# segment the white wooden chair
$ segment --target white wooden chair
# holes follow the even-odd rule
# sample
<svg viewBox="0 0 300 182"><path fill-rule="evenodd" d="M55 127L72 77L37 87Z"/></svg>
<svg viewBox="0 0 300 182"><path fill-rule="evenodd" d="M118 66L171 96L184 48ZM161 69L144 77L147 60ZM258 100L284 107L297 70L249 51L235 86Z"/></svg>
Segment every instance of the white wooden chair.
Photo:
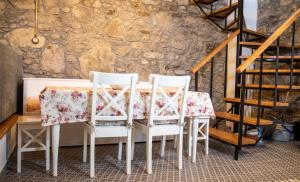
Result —
<svg viewBox="0 0 300 182"><path fill-rule="evenodd" d="M187 136L188 144L188 155L189 157L192 156L192 162L194 163L196 162L197 144L198 140L204 140L205 142L205 154L208 155L209 151L209 117L192 117L194 118L190 118L189 124L188 137Z"/></svg>
<svg viewBox="0 0 300 182"><path fill-rule="evenodd" d="M209 151L209 122L210 118L206 116L200 117L202 116L197 116L193 117L190 117L188 121L187 122L188 124L184 131L184 135L186 135L187 144L188 154L189 157L192 157L192 162L194 163L196 162L197 146L197 141L201 141L204 140L205 142L205 154L208 155ZM174 148L176 148L177 135L174 138ZM161 141L164 142L166 141Z"/></svg>
<svg viewBox="0 0 300 182"><path fill-rule="evenodd" d="M18 131L17 129L18 134L17 141L17 172L20 173L21 169L22 153L26 152L41 151L45 151L46 161L46 170L50 170L50 127L45 127L41 126L41 117L38 115L29 115L25 116L19 116L17 123ZM43 134L45 134L45 142L44 142L40 139ZM30 138L28 141L24 140L26 136ZM37 133L32 132L34 129ZM25 142L24 141L27 143L23 144Z"/></svg>
<svg viewBox="0 0 300 182"><path fill-rule="evenodd" d="M150 175L152 172L152 138L155 136L161 136L163 137L161 145L161 157L165 156L164 155L164 151L166 136L174 135L178 136L177 148L178 160L178 168L182 170L182 162L183 140L183 136L184 118L186 107L186 101L189 85L190 80L190 76L170 76L154 75L150 75L150 80L152 84L151 100L149 112L148 119L144 120L135 120L135 129L140 130L146 137L147 166L147 171ZM157 107L156 103L163 100L166 102L161 105L161 107ZM172 94L171 96L167 94L166 89L172 89ZM133 142L132 157L133 159L134 147L134 140ZM181 107L180 112L178 108L178 107ZM134 134L132 138L133 139L135 138ZM178 100L180 102L178 105Z"/></svg>
<svg viewBox="0 0 300 182"><path fill-rule="evenodd" d="M110 137L127 137L126 160L126 170L127 174L131 174L131 146L132 128L133 106L135 94L136 83L138 78L138 74L117 74L109 73L91 72L90 76L93 83L92 109L91 112L91 122L85 123L84 132L83 162L86 162L87 154L87 132L90 136L90 177L93 178L95 174L95 138ZM113 98L105 86L108 85L121 86L120 89ZM97 104L98 94L101 94L101 98L106 102L102 109L97 111ZM113 109L121 114L117 116L111 116L105 112L109 109ZM127 107L126 104L119 103L120 99L124 98L129 97L129 103ZM121 154L120 142L119 145L119 158Z"/></svg>

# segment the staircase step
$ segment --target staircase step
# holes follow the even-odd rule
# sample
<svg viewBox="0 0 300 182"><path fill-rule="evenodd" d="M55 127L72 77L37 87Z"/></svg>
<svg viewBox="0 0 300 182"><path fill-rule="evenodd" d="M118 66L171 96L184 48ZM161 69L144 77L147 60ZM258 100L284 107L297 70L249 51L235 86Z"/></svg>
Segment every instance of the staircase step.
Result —
<svg viewBox="0 0 300 182"><path fill-rule="evenodd" d="M248 89L259 89L259 85L257 84L247 84L244 86ZM280 90L289 90L290 88L290 86L288 85L277 85L277 89ZM262 89L275 89L275 85L273 85L263 84L262 87ZM292 88L290 89L295 90L300 90L300 86L296 85L292 85ZM241 87L241 84L236 85L239 87Z"/></svg>
<svg viewBox="0 0 300 182"><path fill-rule="evenodd" d="M240 115L228 113L226 112L217 112L215 113L217 118L220 118L225 119L229 121L235 122L239 122L240 120ZM244 119L243 124L255 126L257 125L257 118L250 117L244 116ZM272 125L272 121L271 120L261 119L259 121L259 125L261 126L265 126Z"/></svg>
<svg viewBox="0 0 300 182"><path fill-rule="evenodd" d="M247 105L258 106L258 100L254 99L246 99L244 103ZM274 107L274 103L275 102L271 101L262 100L261 102L261 106L264 107ZM240 98L224 98L225 103L226 102L233 103L239 103L241 102ZM286 107L290 105L287 103L280 102L276 102L276 107Z"/></svg>
<svg viewBox="0 0 300 182"><path fill-rule="evenodd" d="M292 58L292 56L279 56L278 59L281 60L291 60ZM277 59L277 56L268 56L264 55L263 58L264 59ZM294 55L293 58L295 60L300 60L300 55ZM246 59L250 56L240 56L240 59ZM257 58L260 59L261 59L261 57Z"/></svg>
<svg viewBox="0 0 300 182"><path fill-rule="evenodd" d="M245 47L253 48L257 48L263 44L264 43L258 42L246 42L242 41L241 43L240 41L240 45L244 46ZM291 48L292 46L288 44L280 44L280 48ZM273 48L273 49L277 47L275 46L277 45L273 44L269 46L269 48ZM295 48L299 49L297 48L300 48L300 44L296 44L295 47Z"/></svg>
<svg viewBox="0 0 300 182"><path fill-rule="evenodd" d="M208 15L206 16L210 17L221 18L221 19L225 18L229 15L237 8L238 8L238 3L234 3L230 6L228 6L224 7L212 12L213 13L208 13Z"/></svg>
<svg viewBox="0 0 300 182"><path fill-rule="evenodd" d="M196 0L195 3L204 4L210 4L219 0Z"/></svg>
<svg viewBox="0 0 300 182"><path fill-rule="evenodd" d="M227 26L225 28L226 31L234 31L238 28L237 24L238 26L238 20L236 20L238 19L234 20L227 24Z"/></svg>
<svg viewBox="0 0 300 182"><path fill-rule="evenodd" d="M243 29L243 32L248 34L251 35L252 35L263 38L268 38L269 36L269 35L256 31L255 31L248 29Z"/></svg>
<svg viewBox="0 0 300 182"><path fill-rule="evenodd" d="M278 69L278 74L284 75L282 74L288 74L288 75L292 72L294 74L300 74L300 69L293 69L293 71L290 69ZM262 74L274 74L276 73L276 69L263 69L262 72ZM259 74L260 72L260 70L256 69L254 70L246 70L246 73L251 74Z"/></svg>
<svg viewBox="0 0 300 182"><path fill-rule="evenodd" d="M214 128L209 128L209 136L212 138L214 138L221 141L237 146L238 144L238 135L236 135L236 134L224 131ZM256 140L251 138L245 137L243 135L242 140L242 145L252 145L256 144Z"/></svg>

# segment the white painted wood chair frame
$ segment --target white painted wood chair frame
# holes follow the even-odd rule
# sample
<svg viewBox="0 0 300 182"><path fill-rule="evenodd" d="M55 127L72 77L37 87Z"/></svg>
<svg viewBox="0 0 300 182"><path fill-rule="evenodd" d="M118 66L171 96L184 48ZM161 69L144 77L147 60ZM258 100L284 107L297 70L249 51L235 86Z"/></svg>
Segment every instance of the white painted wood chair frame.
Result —
<svg viewBox="0 0 300 182"><path fill-rule="evenodd" d="M197 141L200 140L204 140L205 142L205 154L208 155L209 151L209 117L192 117L189 122L188 135L187 139L188 141L188 156L191 157L192 155L192 162L194 163L196 162L197 148ZM204 129L204 133L203 131L202 129Z"/></svg>
<svg viewBox="0 0 300 182"><path fill-rule="evenodd" d="M132 130L133 106L135 94L136 85L138 77L138 74L118 74L108 73L92 72L90 75L91 79L93 82L93 91L92 102L91 119L91 123L85 123L84 132L83 157L83 161L86 162L87 154L87 133L90 134L90 176L92 179L95 175L95 138L116 137L127 137L126 154L126 173L131 175L131 142ZM103 91L104 96L103 98L107 104L102 111L96 114L96 104L97 94L99 91ZM97 126L95 121L125 121L127 122L125 126ZM106 89L104 85L120 85L124 86L121 90L116 97L112 97ZM128 108L124 107L128 111L124 111L118 104L118 100L127 93L130 91L129 102ZM117 110L121 113L121 116L110 116L100 115L106 110L110 108L113 108ZM119 141L118 159L121 159L122 151L122 143Z"/></svg>
<svg viewBox="0 0 300 182"><path fill-rule="evenodd" d="M50 170L50 127L45 127L41 126L40 122L37 121L27 122L18 121L18 125L17 123L18 128L17 133L18 131L17 146L17 172L20 173L21 169L22 153L26 152L41 151L45 151L46 159L46 170ZM24 134L30 138L24 145L22 140L26 137L21 136ZM38 138L45 133L45 143L44 143ZM38 130L36 134L32 134L29 130ZM29 118L26 118L30 120L31 116L21 116L20 118L28 117ZM32 147L28 147L33 143L37 145L38 146Z"/></svg>
<svg viewBox="0 0 300 182"><path fill-rule="evenodd" d="M177 153L178 155L178 169L182 169L182 161L183 139L183 135L184 119L186 107L186 102L189 85L190 80L190 76L170 76L154 75L150 75L150 80L152 83L151 101L150 106L150 111L148 119L146 125L139 122L135 122L135 129L140 130L146 137L147 167L147 171L150 175L152 172L152 140L154 136L162 136L163 138L161 144L161 157L165 156L164 155L164 151L165 143L166 136L173 135L178 135L179 140L178 141ZM157 95L158 91L168 101L157 113L155 112ZM169 124L157 125L153 122L158 120L178 120L178 124ZM164 109L168 108L169 105L174 111L175 115L160 116L160 114ZM169 97L163 89L165 87L170 87L178 89L172 97ZM174 100L179 98L177 97L181 96L182 103L177 106L182 108L179 113L174 105ZM132 153L132 160L134 155L134 140L131 146L133 146ZM132 138L135 139L135 130Z"/></svg>

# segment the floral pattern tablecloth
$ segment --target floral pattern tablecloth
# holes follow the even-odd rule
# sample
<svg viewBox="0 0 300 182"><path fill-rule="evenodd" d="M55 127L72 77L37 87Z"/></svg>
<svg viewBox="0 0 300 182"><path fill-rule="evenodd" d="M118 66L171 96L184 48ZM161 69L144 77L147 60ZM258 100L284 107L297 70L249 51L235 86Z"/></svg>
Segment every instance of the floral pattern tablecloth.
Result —
<svg viewBox="0 0 300 182"><path fill-rule="evenodd" d="M47 87L40 93L40 101L42 124L44 126L49 126L57 124L80 122L89 121L91 104L92 92L91 88L71 88ZM204 92L197 92L189 91L188 93L186 115L187 117L202 116L215 117L214 111L209 94ZM150 96L149 91L141 90L137 90L134 105L133 115L134 119L145 119L149 110ZM106 102L104 97L105 96L98 92L97 108L97 112L100 112L105 106ZM100 113L102 114L116 116L121 114L118 110L112 107ZM129 100L124 96L119 99L118 104L121 108L125 108ZM156 103L157 108L162 108L165 103L164 97L158 96ZM108 90L109 94L113 97L118 94L118 90ZM172 112L171 108L167 107L163 114L163 115L170 114L168 111ZM177 103L177 109L180 110Z"/></svg>

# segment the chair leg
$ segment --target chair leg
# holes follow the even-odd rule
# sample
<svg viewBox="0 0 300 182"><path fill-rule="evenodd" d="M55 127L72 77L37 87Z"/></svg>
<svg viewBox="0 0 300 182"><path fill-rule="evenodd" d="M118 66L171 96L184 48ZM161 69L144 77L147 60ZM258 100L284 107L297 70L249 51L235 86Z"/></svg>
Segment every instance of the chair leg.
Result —
<svg viewBox="0 0 300 182"><path fill-rule="evenodd" d="M136 131L135 129L132 129L132 141L131 146L132 144L131 155L131 160L133 160L134 156L135 143Z"/></svg>
<svg viewBox="0 0 300 182"><path fill-rule="evenodd" d="M175 135L174 138L173 148L176 149L177 143L177 135Z"/></svg>
<svg viewBox="0 0 300 182"><path fill-rule="evenodd" d="M18 134L18 139L17 144L18 142L17 153L17 172L20 173L21 171L21 162L22 158L21 154L22 154L21 150L22 146L22 139L21 135L22 131L21 132L21 127L22 126L18 125L18 132L17 130Z"/></svg>
<svg viewBox="0 0 300 182"><path fill-rule="evenodd" d="M152 134L150 129L148 129L147 134L146 144L147 156L147 170L148 174L152 174Z"/></svg>
<svg viewBox="0 0 300 182"><path fill-rule="evenodd" d="M180 134L177 136L179 137L178 142L178 169L181 170L182 168L182 164L183 148L183 128L181 125L180 130Z"/></svg>
<svg viewBox="0 0 300 182"><path fill-rule="evenodd" d="M162 159L164 157L165 151L166 140L166 136L163 136L161 142L161 148L160 153L162 155L160 155Z"/></svg>
<svg viewBox="0 0 300 182"><path fill-rule="evenodd" d="M119 138L118 147L118 157L117 157L120 162L122 159L122 143L121 138Z"/></svg>
<svg viewBox="0 0 300 182"><path fill-rule="evenodd" d="M84 126L83 141L83 162L86 162L87 160L87 130L85 126Z"/></svg>
<svg viewBox="0 0 300 182"><path fill-rule="evenodd" d="M50 127L47 127L46 132L46 153L45 151L46 155L46 170L50 170Z"/></svg>
<svg viewBox="0 0 300 182"><path fill-rule="evenodd" d="M131 141L132 143L132 129L130 128L129 127L128 132L126 150L126 170L127 174L131 174L131 162L132 154L131 147L132 149L131 143L132 145Z"/></svg>
<svg viewBox="0 0 300 182"><path fill-rule="evenodd" d="M198 123L194 122L193 123L193 130L192 128L193 132L193 149L192 158L192 162L195 163L196 161L197 144L198 136Z"/></svg>
<svg viewBox="0 0 300 182"><path fill-rule="evenodd" d="M207 120L206 123L205 136L206 134L205 143L205 152L207 156L209 152L209 120Z"/></svg>
<svg viewBox="0 0 300 182"><path fill-rule="evenodd" d="M90 134L90 177L93 178L94 178L95 174L95 133L92 131Z"/></svg>
<svg viewBox="0 0 300 182"><path fill-rule="evenodd" d="M188 139L188 156L191 157L192 149L192 130L193 118L191 118L189 122L188 137L187 141Z"/></svg>

